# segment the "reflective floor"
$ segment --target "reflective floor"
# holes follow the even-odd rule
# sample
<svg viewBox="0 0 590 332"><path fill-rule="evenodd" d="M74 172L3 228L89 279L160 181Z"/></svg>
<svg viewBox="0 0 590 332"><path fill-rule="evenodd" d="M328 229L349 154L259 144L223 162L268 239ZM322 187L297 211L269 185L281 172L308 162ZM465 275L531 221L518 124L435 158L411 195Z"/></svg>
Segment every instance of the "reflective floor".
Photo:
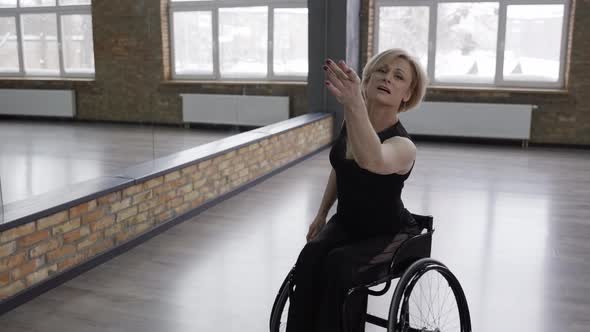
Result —
<svg viewBox="0 0 590 332"><path fill-rule="evenodd" d="M178 127L152 127L148 125L83 123L0 120L0 177L4 204L24 199L80 182L107 175L112 175L124 168L223 138L238 133L227 129L220 130L186 129Z"/></svg>
<svg viewBox="0 0 590 332"><path fill-rule="evenodd" d="M434 215L436 228L431 256L446 263L459 279L465 290L472 314L473 332L561 331L590 332L590 154L588 150L498 147L450 144L418 143L418 161L404 191L405 204L412 212ZM202 331L267 331L269 313L278 288L304 244L307 227L318 208L329 170L328 151L323 152L171 229L157 237L0 317L0 330L13 332L28 331L143 331L187 332ZM386 318L392 291L386 295L369 301L369 310ZM367 331L384 331L380 328L367 326Z"/></svg>

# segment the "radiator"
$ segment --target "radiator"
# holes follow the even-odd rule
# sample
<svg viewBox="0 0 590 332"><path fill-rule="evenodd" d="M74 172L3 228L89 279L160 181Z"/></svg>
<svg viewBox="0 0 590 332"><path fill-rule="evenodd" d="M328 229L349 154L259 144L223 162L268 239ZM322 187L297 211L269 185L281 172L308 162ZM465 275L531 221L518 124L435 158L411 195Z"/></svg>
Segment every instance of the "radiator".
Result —
<svg viewBox="0 0 590 332"><path fill-rule="evenodd" d="M183 123L199 123L222 124L240 125L263 126L289 119L289 97L262 96L226 95L210 94L181 94L182 100Z"/></svg>
<svg viewBox="0 0 590 332"><path fill-rule="evenodd" d="M75 92L71 90L43 90L5 89L0 89L0 114L11 115L45 116L64 117L75 117Z"/></svg>
<svg viewBox="0 0 590 332"><path fill-rule="evenodd" d="M467 103L443 102L423 102L418 108L401 114L400 119L410 134L441 136L451 136L506 139L517 139L528 140L530 136L530 130L533 105L509 104Z"/></svg>

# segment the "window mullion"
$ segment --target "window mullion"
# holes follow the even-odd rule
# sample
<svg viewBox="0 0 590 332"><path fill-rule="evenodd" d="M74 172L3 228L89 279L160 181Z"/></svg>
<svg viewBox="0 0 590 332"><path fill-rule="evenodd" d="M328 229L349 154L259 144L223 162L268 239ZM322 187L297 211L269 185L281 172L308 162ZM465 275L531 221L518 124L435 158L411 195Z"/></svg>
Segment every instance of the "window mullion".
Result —
<svg viewBox="0 0 590 332"><path fill-rule="evenodd" d="M565 0L563 5L564 5L562 28L562 32L561 34L562 38L561 42L560 61L558 76L558 86L564 88L566 87L566 76L565 72L566 68L566 56L568 44L568 36L571 16L569 14L572 9L569 0Z"/></svg>
<svg viewBox="0 0 590 332"><path fill-rule="evenodd" d="M65 72L65 65L63 47L64 46L63 41L63 35L62 37L63 31L61 22L62 14L60 13L56 13L57 35L58 53L60 72L60 77L65 77L66 73Z"/></svg>
<svg viewBox="0 0 590 332"><path fill-rule="evenodd" d="M15 17L16 28L17 38L18 51L19 63L19 73L21 76L25 76L24 52L23 44L24 42L24 38L22 26L21 21L21 14L16 14Z"/></svg>
<svg viewBox="0 0 590 332"><path fill-rule="evenodd" d="M175 56L176 58L175 51L175 40L174 35L175 37L174 24L174 14L175 12L171 7L168 13L169 34L169 39L168 37L169 42L170 52L169 56L170 56L169 62L170 60L170 65L171 75L174 80L176 77L176 63Z"/></svg>
<svg viewBox="0 0 590 332"><path fill-rule="evenodd" d="M431 82L435 82L435 69L436 57L437 35L437 25L438 7L437 3L433 3L430 5L429 22L429 34L428 51L428 55L427 74Z"/></svg>
<svg viewBox="0 0 590 332"><path fill-rule="evenodd" d="M505 82L503 74L505 48L507 23L507 5L506 1L500 1L498 30L497 41L496 68L494 83L496 86L503 85Z"/></svg>
<svg viewBox="0 0 590 332"><path fill-rule="evenodd" d="M379 28L380 14L382 5L381 4L377 4L375 8L373 24L373 49L369 57L376 55L379 51Z"/></svg>
<svg viewBox="0 0 590 332"><path fill-rule="evenodd" d="M271 5L267 6L268 10L267 24L268 24L267 30L268 34L267 51L267 79L271 79L274 78L273 64L274 60L273 56L274 56L273 52L274 48L274 12L275 6Z"/></svg>
<svg viewBox="0 0 590 332"><path fill-rule="evenodd" d="M220 56L219 47L219 10L217 7L212 9L212 22L213 44L212 42L213 48L213 68L214 72L213 73L214 79L219 80L221 76L220 73L220 63L219 54Z"/></svg>

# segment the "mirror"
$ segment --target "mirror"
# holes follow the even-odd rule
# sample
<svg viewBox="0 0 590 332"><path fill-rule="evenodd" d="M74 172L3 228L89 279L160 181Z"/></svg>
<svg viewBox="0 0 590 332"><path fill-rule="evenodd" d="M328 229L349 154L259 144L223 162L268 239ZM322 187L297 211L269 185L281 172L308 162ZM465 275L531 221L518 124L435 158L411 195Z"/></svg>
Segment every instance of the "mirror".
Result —
<svg viewBox="0 0 590 332"><path fill-rule="evenodd" d="M96 10L108 9L109 15L96 13L89 0L20 0L0 1L0 77L0 98L23 104L0 114L0 176L3 180L4 205L22 201L58 190L71 190L83 182L120 176L122 169L307 113L307 1L268 1L267 5L252 7L244 0L244 7L223 1L168 1L166 9L154 1L135 6L98 6ZM218 10L217 26L213 26L211 11Z"/></svg>

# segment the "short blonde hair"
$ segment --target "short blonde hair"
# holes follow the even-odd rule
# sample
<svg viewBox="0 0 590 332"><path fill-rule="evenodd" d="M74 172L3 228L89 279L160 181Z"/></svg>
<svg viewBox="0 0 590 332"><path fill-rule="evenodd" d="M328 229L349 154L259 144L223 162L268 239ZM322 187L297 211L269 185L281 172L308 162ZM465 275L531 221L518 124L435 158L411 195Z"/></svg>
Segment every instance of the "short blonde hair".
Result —
<svg viewBox="0 0 590 332"><path fill-rule="evenodd" d="M428 78L423 68L417 59L404 50L395 48L396 49L389 49L374 56L368 61L363 70L362 75L361 88L363 97L366 102L366 91L368 83L372 74L386 61L397 58L401 58L407 60L413 69L413 78L410 86L411 96L407 103L402 102L400 106L399 112L405 112L418 106L422 100L425 94L428 82Z"/></svg>

